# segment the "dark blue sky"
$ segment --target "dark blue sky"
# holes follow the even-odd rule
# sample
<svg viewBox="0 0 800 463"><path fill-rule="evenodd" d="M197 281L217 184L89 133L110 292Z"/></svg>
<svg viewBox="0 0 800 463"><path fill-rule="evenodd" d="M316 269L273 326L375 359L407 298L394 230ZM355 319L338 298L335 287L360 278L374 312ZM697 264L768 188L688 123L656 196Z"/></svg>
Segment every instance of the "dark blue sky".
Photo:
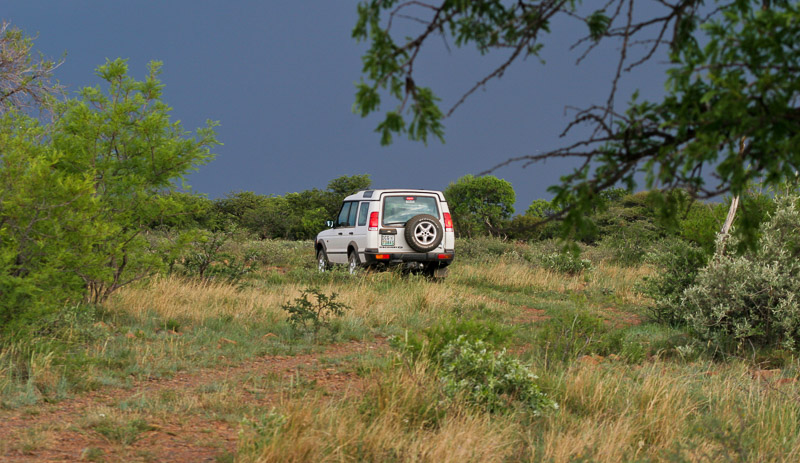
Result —
<svg viewBox="0 0 800 463"><path fill-rule="evenodd" d="M55 75L72 93L81 87L99 83L92 71L108 58L128 58L132 75L143 78L148 60L162 60L166 102L175 109L171 116L192 131L209 119L219 121L218 138L225 144L216 149L217 159L188 177L194 190L215 198L240 189L263 194L282 194L316 187L324 189L329 180L341 175L371 173L374 186L442 189L464 174L476 174L509 157L546 151L566 142L558 136L570 119L564 108L605 102L617 57L614 45L599 49L579 66L574 65L578 55L568 47L586 31L575 21L557 22L546 42L544 66L536 58L517 63L504 76L473 96L446 122L446 144L433 140L427 145L397 138L391 147L381 147L375 130L379 117L363 119L352 112L354 85L360 78L361 57L366 45L350 39L357 1L349 0L188 1L4 0L0 16L36 38L35 49L53 58L66 52L66 60ZM416 64L418 85L432 85L446 109L505 56L482 57L472 49L448 49L435 40ZM523 169L511 165L494 174L511 182L517 193L517 212L523 212L534 198L551 198L545 189L570 170L565 162L552 161ZM621 95L626 96L639 87L644 95L659 95L663 90L664 70L655 65L624 77ZM386 99L384 110L395 105Z"/></svg>

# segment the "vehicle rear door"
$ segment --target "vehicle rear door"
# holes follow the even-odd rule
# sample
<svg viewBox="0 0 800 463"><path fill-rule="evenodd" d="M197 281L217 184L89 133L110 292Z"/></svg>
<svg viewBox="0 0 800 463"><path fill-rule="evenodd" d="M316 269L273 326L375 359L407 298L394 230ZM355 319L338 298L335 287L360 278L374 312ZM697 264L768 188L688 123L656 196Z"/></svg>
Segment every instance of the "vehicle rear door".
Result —
<svg viewBox="0 0 800 463"><path fill-rule="evenodd" d="M382 231L382 239L380 245L381 250L397 252L402 251L417 252L406 243L404 235L405 223L413 217L422 214L427 214L435 217L441 222L441 212L438 206L438 198L434 195L416 192L400 193L383 196L382 226L397 233L393 236L384 236Z"/></svg>

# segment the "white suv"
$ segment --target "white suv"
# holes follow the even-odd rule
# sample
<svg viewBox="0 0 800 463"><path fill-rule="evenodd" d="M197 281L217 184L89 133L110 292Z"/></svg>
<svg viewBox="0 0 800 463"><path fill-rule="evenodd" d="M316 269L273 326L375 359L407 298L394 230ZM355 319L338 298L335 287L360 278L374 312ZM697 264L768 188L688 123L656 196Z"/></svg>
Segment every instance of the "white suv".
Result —
<svg viewBox="0 0 800 463"><path fill-rule="evenodd" d="M432 277L444 277L447 272L447 266L453 261L455 238L452 221L446 200L441 192L431 190L384 189L361 191L345 198L337 220L328 222L330 229L320 232L314 241L319 270L324 272L332 264L347 264L351 274L360 266L379 266L400 265L419 270Z"/></svg>

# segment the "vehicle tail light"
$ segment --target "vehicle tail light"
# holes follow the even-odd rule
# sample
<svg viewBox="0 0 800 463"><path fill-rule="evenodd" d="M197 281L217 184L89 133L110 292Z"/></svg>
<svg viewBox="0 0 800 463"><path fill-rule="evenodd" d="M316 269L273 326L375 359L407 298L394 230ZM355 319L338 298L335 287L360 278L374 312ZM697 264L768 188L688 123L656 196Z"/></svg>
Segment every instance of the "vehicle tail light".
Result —
<svg viewBox="0 0 800 463"><path fill-rule="evenodd" d="M453 256L452 255L448 254L438 254L438 259L449 259Z"/></svg>
<svg viewBox="0 0 800 463"><path fill-rule="evenodd" d="M391 258L390 254L376 254L375 257L376 259L381 260L386 260Z"/></svg>
<svg viewBox="0 0 800 463"><path fill-rule="evenodd" d="M369 226L368 230L373 231L378 229L379 223L378 215L379 215L378 211L375 211L370 214L369 221Z"/></svg>
<svg viewBox="0 0 800 463"><path fill-rule="evenodd" d="M453 232L453 222L450 213L446 212L444 214L443 212L445 227L445 231Z"/></svg>

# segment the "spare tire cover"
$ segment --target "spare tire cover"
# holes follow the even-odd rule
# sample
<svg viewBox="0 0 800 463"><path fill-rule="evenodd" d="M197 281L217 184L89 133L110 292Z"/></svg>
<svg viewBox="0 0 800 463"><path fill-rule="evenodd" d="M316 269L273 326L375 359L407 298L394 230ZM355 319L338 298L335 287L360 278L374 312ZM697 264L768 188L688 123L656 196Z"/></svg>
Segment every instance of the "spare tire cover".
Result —
<svg viewBox="0 0 800 463"><path fill-rule="evenodd" d="M438 218L428 214L421 214L411 218L405 225L404 237L408 245L415 250L419 252L428 252L436 248L442 241L444 234L443 228Z"/></svg>

